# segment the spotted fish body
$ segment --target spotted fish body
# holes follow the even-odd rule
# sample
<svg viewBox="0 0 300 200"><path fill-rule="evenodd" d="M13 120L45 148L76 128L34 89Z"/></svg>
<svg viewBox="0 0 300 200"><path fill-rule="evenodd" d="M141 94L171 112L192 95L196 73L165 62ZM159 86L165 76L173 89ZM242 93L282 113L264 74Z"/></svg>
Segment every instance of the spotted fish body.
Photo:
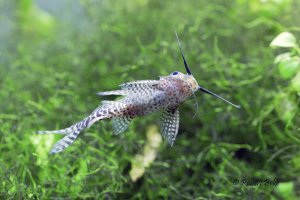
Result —
<svg viewBox="0 0 300 200"><path fill-rule="evenodd" d="M53 131L39 131L38 134L46 134L50 133L63 134L67 135L53 146L55 147L51 151L51 153L57 153L63 150L75 141L79 134L83 129L88 128L98 121L105 119L112 119L113 131L115 134L119 134L125 131L133 118L146 115L158 111L162 110L161 119L161 131L163 135L172 146L178 132L179 122L179 113L178 109L179 105L192 95L198 85L194 78L190 75L186 75L179 72L175 72L168 76L162 77L158 80L148 80L131 82L120 85L121 90L117 90L105 92L99 92L98 95L120 95L125 96L121 99L116 101L103 101L101 106L96 109L87 117L81 121L65 129Z"/></svg>
<svg viewBox="0 0 300 200"><path fill-rule="evenodd" d="M47 134L51 133L56 134L64 134L66 136L56 143L50 153L57 153L62 151L74 142L82 130L91 126L96 122L105 119L112 119L113 134L119 134L125 131L133 118L146 115L157 111L161 111L160 126L162 135L172 147L178 132L179 126L179 112L178 107L198 90L201 90L225 101L236 106L219 96L199 86L197 82L192 75L183 55L177 34L176 34L187 74L184 74L180 72L174 72L168 76L163 76L158 79L160 80L145 80L126 83L120 85L120 90L109 91L105 92L99 92L98 95L115 95L124 96L120 100L112 101L102 101L102 105L97 108L87 117L81 121L65 129L52 131L38 131L39 134Z"/></svg>

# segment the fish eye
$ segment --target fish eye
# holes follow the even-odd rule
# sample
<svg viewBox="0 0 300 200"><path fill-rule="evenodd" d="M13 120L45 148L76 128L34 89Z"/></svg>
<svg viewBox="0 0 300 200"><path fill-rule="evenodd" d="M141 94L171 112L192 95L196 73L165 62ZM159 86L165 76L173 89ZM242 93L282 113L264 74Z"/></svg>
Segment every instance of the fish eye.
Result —
<svg viewBox="0 0 300 200"><path fill-rule="evenodd" d="M171 74L173 75L177 75L178 73L178 71L176 71Z"/></svg>

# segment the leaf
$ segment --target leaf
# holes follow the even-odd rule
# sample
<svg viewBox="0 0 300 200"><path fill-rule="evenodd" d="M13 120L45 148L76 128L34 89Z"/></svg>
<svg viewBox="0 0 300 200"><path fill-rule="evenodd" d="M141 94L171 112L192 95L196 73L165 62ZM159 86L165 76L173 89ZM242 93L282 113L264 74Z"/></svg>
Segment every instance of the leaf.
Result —
<svg viewBox="0 0 300 200"><path fill-rule="evenodd" d="M295 91L300 92L300 72L298 72L296 76L292 79L291 84L291 86Z"/></svg>
<svg viewBox="0 0 300 200"><path fill-rule="evenodd" d="M298 110L298 108L294 98L285 93L281 93L280 96L279 94L275 100L275 108L279 118L288 124L294 117Z"/></svg>
<svg viewBox="0 0 300 200"><path fill-rule="evenodd" d="M294 57L294 58L287 59L280 62L278 66L280 75L284 78L287 79L293 77L297 72L299 68L300 64L299 58L298 57Z"/></svg>
<svg viewBox="0 0 300 200"><path fill-rule="evenodd" d="M285 53L284 53L277 55L274 61L274 64L279 64L279 63L284 61L289 60L291 59L291 55L293 55L289 52Z"/></svg>
<svg viewBox="0 0 300 200"><path fill-rule="evenodd" d="M296 197L294 191L294 183L292 182L284 182L282 183L281 183L277 186L276 190L284 199L289 200L296 199Z"/></svg>
<svg viewBox="0 0 300 200"><path fill-rule="evenodd" d="M299 170L300 168L300 153L296 153L298 154L294 155L291 161L296 170Z"/></svg>
<svg viewBox="0 0 300 200"><path fill-rule="evenodd" d="M292 47L296 46L296 39L294 35L288 32L284 32L280 33L271 43L270 46L273 47L286 47L284 48Z"/></svg>

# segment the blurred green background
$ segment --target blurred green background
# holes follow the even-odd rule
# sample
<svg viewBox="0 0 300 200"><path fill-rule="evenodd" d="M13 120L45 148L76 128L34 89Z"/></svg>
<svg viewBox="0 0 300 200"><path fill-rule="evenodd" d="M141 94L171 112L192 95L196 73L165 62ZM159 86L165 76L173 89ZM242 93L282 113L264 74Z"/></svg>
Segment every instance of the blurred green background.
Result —
<svg viewBox="0 0 300 200"><path fill-rule="evenodd" d="M300 93L299 45L300 33L300 2L296 0L209 0L166 1L154 0L67 0L63 1L55 0L0 0L0 195L0 199L195 199L294 199L300 195L300 140L299 117ZM181 106L180 128L175 145L171 148L163 141L156 151L157 157L145 170L142 177L135 181L129 175L137 154L141 154L147 141L146 133L150 126L157 123L158 114L152 114L135 120L127 132L118 136L112 135L110 121L101 122L86 130L74 144L63 152L54 156L49 154L52 145L62 137L57 135L35 135L36 130L50 130L64 128L82 119L98 106L102 99L95 92L117 89L119 84L135 80L148 80L177 71L185 72L175 37L174 30L179 34L186 57L193 73L199 84L240 105L242 109L236 109L219 100L202 93L196 94L199 106L197 117L192 118L195 112L194 100L190 100ZM272 180L277 184L250 185L250 182ZM270 47L272 40L281 32L291 32L280 38Z"/></svg>

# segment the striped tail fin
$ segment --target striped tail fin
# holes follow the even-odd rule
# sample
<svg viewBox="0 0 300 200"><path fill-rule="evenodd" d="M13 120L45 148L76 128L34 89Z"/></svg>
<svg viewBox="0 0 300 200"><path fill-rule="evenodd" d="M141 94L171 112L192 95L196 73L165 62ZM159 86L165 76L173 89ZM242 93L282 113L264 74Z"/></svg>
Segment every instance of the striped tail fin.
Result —
<svg viewBox="0 0 300 200"><path fill-rule="evenodd" d="M73 143L77 138L80 133L83 129L88 128L96 122L100 120L110 118L112 117L109 111L107 110L111 109L106 106L101 106L93 111L90 115L83 120L65 129L49 131L39 131L36 133L41 134L66 134L66 136L64 137L55 144L50 153L53 154L58 153L62 151Z"/></svg>
<svg viewBox="0 0 300 200"><path fill-rule="evenodd" d="M37 131L37 134L67 134L72 132L72 127L70 127L68 128L59 130L47 131Z"/></svg>
<svg viewBox="0 0 300 200"><path fill-rule="evenodd" d="M57 142L54 146L50 152L52 154L58 153L62 151L73 143L77 138L80 132L80 130L76 130L78 131L75 131L67 135L62 139Z"/></svg>
<svg viewBox="0 0 300 200"><path fill-rule="evenodd" d="M97 121L104 118L102 117L104 116L93 117L91 114L90 116L79 122L75 124L68 128L56 131L53 131L53 133L61 132L65 132L62 134L68 134L56 143L55 144L50 153L53 154L58 153L62 151L73 143L77 138L80 133L83 129L87 128ZM71 130L71 132L67 132L70 130ZM49 131L50 133L52 132L50 131Z"/></svg>

